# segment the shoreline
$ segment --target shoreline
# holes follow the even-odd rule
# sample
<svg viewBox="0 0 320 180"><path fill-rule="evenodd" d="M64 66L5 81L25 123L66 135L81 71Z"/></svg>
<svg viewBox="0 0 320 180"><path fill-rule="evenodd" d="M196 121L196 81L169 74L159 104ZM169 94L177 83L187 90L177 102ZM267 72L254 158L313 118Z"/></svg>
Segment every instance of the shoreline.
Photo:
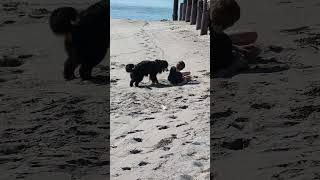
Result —
<svg viewBox="0 0 320 180"><path fill-rule="evenodd" d="M145 20L141 19L137 19L123 18L114 18L110 17L110 20L124 20L133 21L137 21L152 22L159 22L170 21L174 21L172 20L167 19L155 20L146 20L148 19ZM182 22L181 20L180 22Z"/></svg>

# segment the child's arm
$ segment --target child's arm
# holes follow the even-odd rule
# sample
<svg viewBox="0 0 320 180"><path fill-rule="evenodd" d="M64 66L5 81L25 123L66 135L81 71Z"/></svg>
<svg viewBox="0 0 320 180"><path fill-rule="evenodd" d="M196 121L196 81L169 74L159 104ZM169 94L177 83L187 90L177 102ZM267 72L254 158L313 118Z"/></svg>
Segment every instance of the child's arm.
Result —
<svg viewBox="0 0 320 180"><path fill-rule="evenodd" d="M192 74L189 72L181 72L183 76L186 76Z"/></svg>
<svg viewBox="0 0 320 180"><path fill-rule="evenodd" d="M233 44L232 46L233 50L235 50L242 54L246 56L250 54L249 50L246 49L241 47L242 46L238 46Z"/></svg>

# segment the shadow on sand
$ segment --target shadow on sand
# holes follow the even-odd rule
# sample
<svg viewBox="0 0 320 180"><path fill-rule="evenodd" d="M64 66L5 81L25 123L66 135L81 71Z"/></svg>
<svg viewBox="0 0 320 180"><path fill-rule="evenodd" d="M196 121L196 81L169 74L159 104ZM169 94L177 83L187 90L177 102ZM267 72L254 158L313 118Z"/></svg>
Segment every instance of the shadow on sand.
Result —
<svg viewBox="0 0 320 180"><path fill-rule="evenodd" d="M89 80L88 81L98 85L105 85L110 84L110 77L108 76L99 75L97 76L96 76Z"/></svg>
<svg viewBox="0 0 320 180"><path fill-rule="evenodd" d="M237 75L242 74L250 74L269 73L273 73L285 71L289 69L289 66L286 64L282 62L279 62L276 58L266 59L259 57L252 61L251 61L248 68L234 73L221 76L217 76L213 78L231 78Z"/></svg>
<svg viewBox="0 0 320 180"><path fill-rule="evenodd" d="M141 85L138 87L142 88L146 88L151 90L153 88L165 88L177 86L195 85L200 84L200 82L194 80L192 81L191 81L185 84L177 85L173 85L168 82L165 82L165 81L158 84L145 85Z"/></svg>
<svg viewBox="0 0 320 180"><path fill-rule="evenodd" d="M280 62L276 59L274 58L268 59L264 59L260 57L254 61L250 63L251 67L247 69L240 72L238 73L240 74L259 73L273 73L278 72L285 71L289 69L289 66L286 64L282 62Z"/></svg>

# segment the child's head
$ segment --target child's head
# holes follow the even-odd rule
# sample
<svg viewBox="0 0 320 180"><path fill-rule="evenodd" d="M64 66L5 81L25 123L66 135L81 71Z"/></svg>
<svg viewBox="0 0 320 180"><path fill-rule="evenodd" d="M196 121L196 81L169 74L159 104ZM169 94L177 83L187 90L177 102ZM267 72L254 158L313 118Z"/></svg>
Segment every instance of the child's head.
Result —
<svg viewBox="0 0 320 180"><path fill-rule="evenodd" d="M183 61L179 61L176 66L177 69L179 70L183 70L185 67L185 63Z"/></svg>
<svg viewBox="0 0 320 180"><path fill-rule="evenodd" d="M216 26L221 26L223 29L224 30L230 27L237 21L240 19L240 8L238 4L235 0L212 0L212 2L210 5L210 15L211 25Z"/></svg>

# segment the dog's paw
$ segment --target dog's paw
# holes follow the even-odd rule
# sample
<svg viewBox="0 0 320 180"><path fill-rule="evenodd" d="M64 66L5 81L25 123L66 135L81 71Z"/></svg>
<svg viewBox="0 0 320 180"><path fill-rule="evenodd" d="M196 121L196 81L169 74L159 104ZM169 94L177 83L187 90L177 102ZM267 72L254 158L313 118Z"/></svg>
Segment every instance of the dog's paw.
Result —
<svg viewBox="0 0 320 180"><path fill-rule="evenodd" d="M76 76L72 75L68 76L64 76L64 78L66 81L70 81L76 79Z"/></svg>

